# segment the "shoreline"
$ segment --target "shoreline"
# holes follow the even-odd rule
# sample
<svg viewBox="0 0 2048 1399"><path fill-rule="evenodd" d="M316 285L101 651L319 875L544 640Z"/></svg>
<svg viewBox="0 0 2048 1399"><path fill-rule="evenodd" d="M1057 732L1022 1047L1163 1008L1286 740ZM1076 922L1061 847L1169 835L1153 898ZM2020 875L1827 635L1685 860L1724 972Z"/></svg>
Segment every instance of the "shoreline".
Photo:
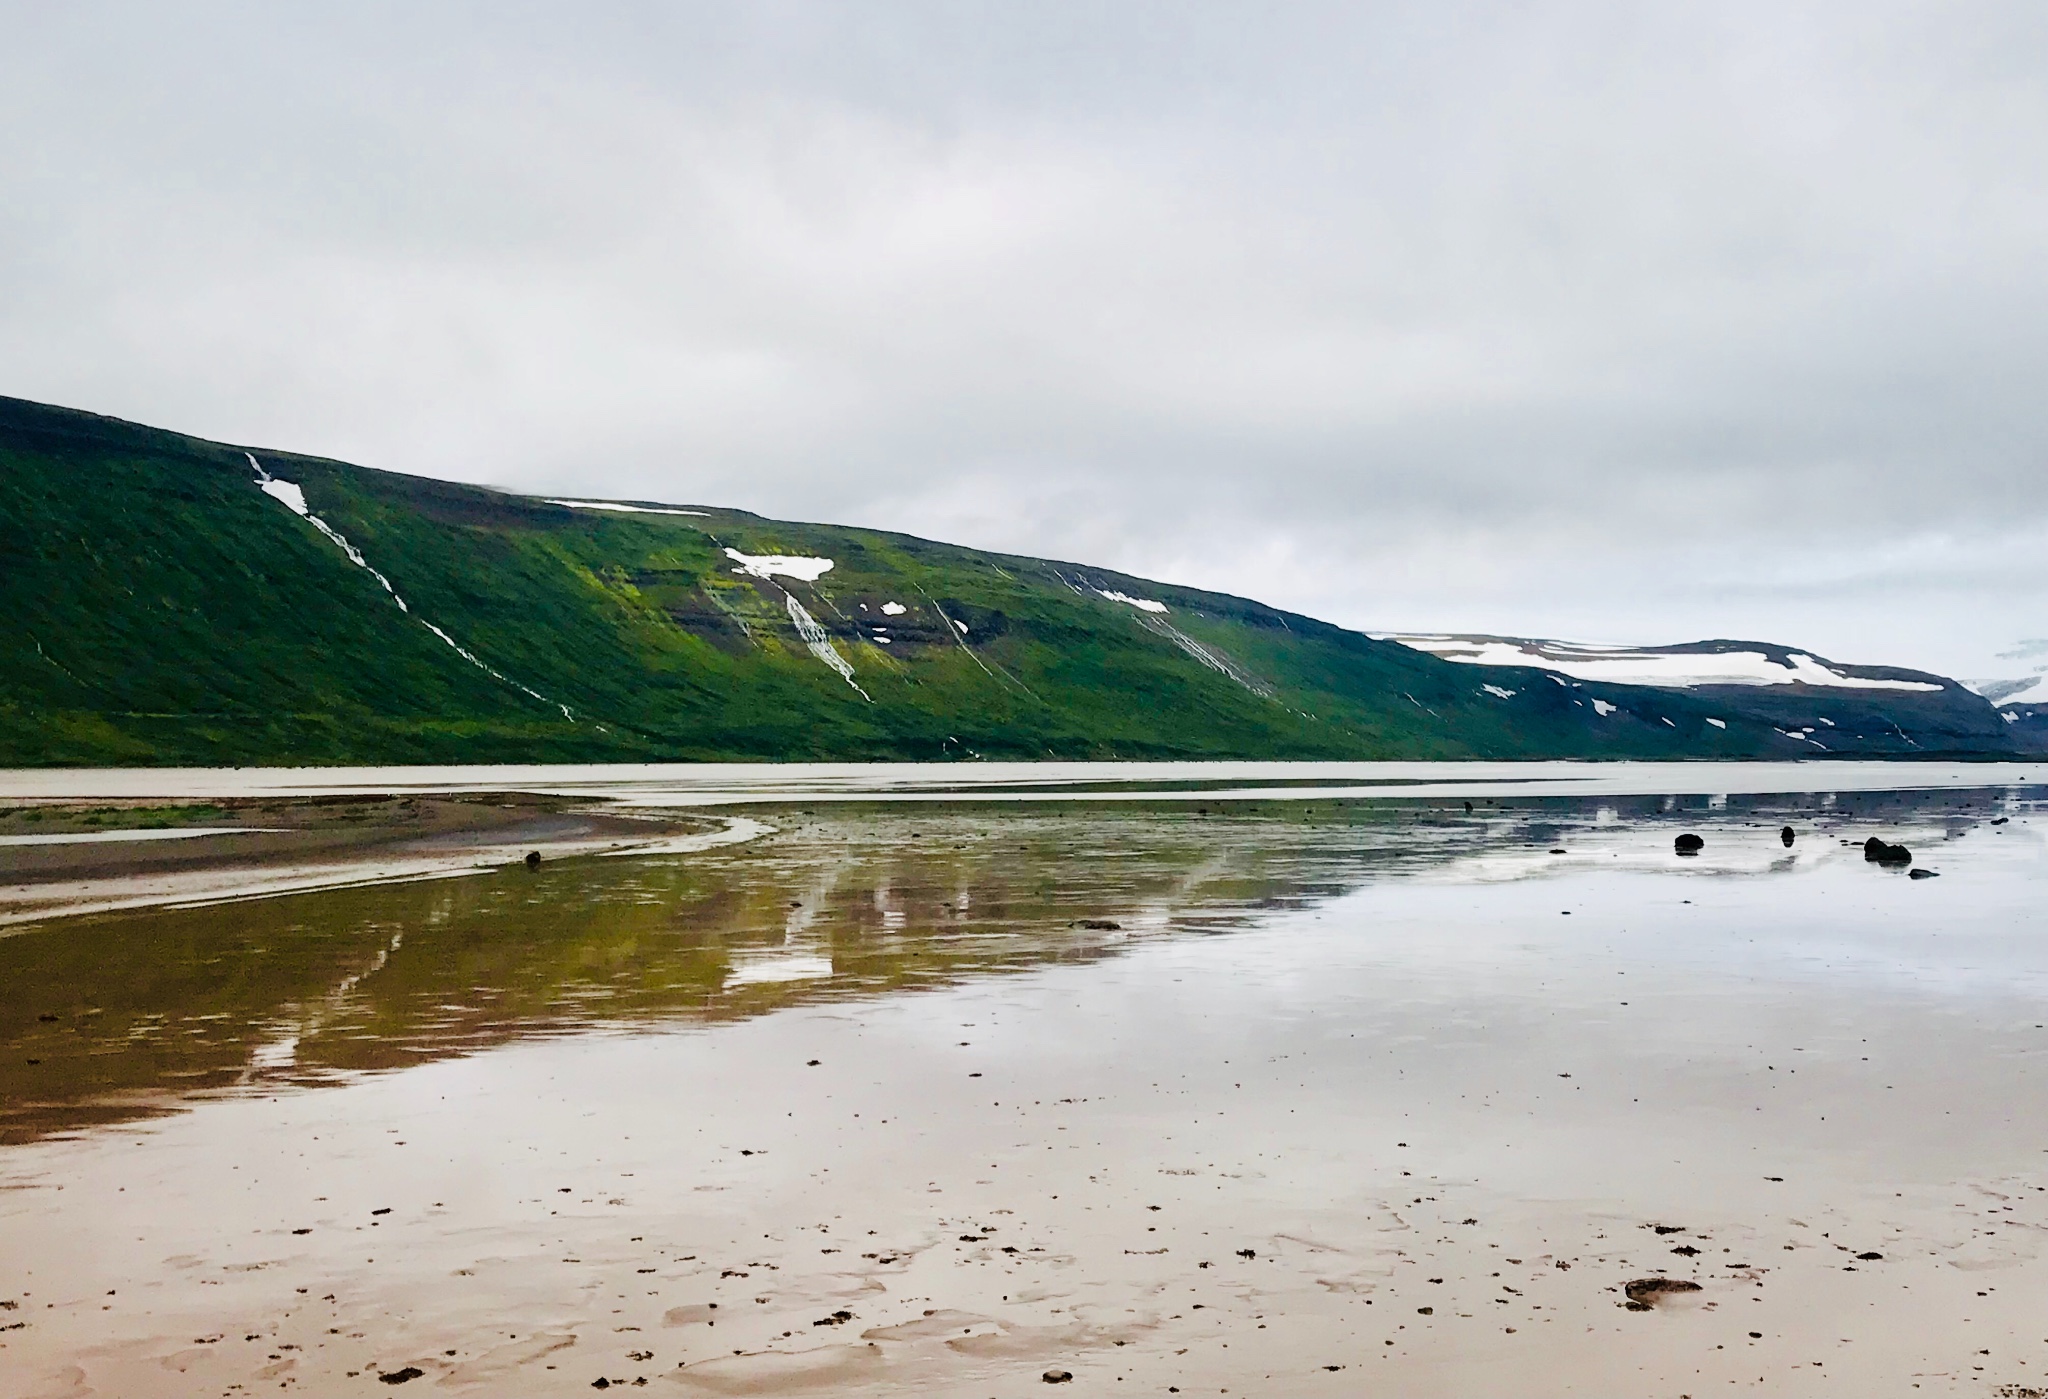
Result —
<svg viewBox="0 0 2048 1399"><path fill-rule="evenodd" d="M2048 784L2048 761L1826 758L1770 761L1494 760L1350 762L1184 761L870 763L538 764L361 767L0 769L0 803L57 803L484 796L507 795L609 804L608 809L854 801L1259 801L1506 796L1751 795L2005 787Z"/></svg>
<svg viewBox="0 0 2048 1399"><path fill-rule="evenodd" d="M754 839L773 827L738 817L664 817L593 810L586 804L523 793L491 793L427 798L303 798L257 802L245 800L182 808L91 806L75 799L0 812L0 833L33 833L38 842L0 845L0 936L59 919L148 908L186 907L347 887L457 877L520 865L535 856L544 863L574 857L678 854ZM225 817L239 828L216 829ZM115 829L87 829L94 821Z"/></svg>

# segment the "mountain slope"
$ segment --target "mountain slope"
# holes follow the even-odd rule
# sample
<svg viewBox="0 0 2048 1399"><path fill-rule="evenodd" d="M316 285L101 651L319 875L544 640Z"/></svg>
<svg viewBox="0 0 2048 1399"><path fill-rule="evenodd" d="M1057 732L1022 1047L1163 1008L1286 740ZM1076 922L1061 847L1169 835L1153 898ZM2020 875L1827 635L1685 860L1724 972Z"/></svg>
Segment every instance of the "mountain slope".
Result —
<svg viewBox="0 0 2048 1399"><path fill-rule="evenodd" d="M1813 755L1813 744L1710 696L1552 675L1533 665L1474 668L1246 600L1069 564L981 552L878 531L772 521L735 510L546 501L283 453L232 447L65 409L0 398L0 764L586 761L671 759L1749 757ZM1869 753L2002 752L2009 747L1918 719L1831 750ZM1981 699L1993 741L2004 727Z"/></svg>

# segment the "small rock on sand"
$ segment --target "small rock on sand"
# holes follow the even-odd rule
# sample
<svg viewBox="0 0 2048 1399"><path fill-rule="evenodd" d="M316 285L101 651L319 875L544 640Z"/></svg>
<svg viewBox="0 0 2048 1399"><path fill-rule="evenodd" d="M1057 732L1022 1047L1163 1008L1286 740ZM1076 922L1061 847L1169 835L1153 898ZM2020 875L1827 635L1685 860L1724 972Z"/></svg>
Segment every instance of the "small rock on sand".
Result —
<svg viewBox="0 0 2048 1399"><path fill-rule="evenodd" d="M1673 841L1676 854L1683 856L1697 855L1703 848L1705 840L1697 834L1688 832L1680 835Z"/></svg>
<svg viewBox="0 0 2048 1399"><path fill-rule="evenodd" d="M1672 1296L1700 1292L1703 1288L1698 1284L1687 1280L1652 1277L1628 1282L1623 1289L1628 1300L1624 1305L1630 1310L1649 1310Z"/></svg>

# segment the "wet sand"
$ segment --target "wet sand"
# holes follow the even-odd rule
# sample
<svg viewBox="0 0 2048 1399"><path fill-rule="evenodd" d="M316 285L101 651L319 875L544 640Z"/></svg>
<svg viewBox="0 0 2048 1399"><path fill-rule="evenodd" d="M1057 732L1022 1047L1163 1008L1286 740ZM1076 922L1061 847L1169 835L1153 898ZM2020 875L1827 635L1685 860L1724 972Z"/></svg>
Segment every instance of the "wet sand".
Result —
<svg viewBox="0 0 2048 1399"><path fill-rule="evenodd" d="M685 850L726 835L745 839L759 823L591 810L587 802L515 792L444 796L307 796L260 799L226 797L180 807L131 801L112 804L80 800L12 807L0 812L0 927L62 916L156 906L182 906L367 883L448 877L519 863L532 854L547 859L659 847Z"/></svg>
<svg viewBox="0 0 2048 1399"><path fill-rule="evenodd" d="M1130 810L786 807L758 813L771 832L684 856L556 860L467 878L55 921L0 939L0 1327L0 1388L25 1394L378 1393L405 1383L479 1394L558 1394L624 1385L688 1394L1039 1392L1130 1394L2016 1394L2048 1385L2048 1122L2041 793L1995 790L1800 798L1337 804ZM1862 859L1867 834L1911 845L1923 881ZM1703 834L1699 858L1674 855L1674 833Z"/></svg>

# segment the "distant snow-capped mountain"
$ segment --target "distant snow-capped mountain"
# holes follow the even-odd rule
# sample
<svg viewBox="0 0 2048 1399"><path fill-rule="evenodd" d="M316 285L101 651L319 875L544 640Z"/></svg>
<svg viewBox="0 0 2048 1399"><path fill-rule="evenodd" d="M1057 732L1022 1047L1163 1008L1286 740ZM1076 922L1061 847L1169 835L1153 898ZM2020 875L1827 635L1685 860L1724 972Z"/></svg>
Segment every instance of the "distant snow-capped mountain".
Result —
<svg viewBox="0 0 2048 1399"><path fill-rule="evenodd" d="M1998 705L2048 705L2048 638L2032 638L2019 641L2012 649L1997 653L1996 660L2013 663L2003 676L1964 680L1967 686ZM2017 675L2012 673L2023 669L2025 673Z"/></svg>
<svg viewBox="0 0 2048 1399"><path fill-rule="evenodd" d="M1662 646L1630 646L1476 634L1374 633L1375 639L1394 641L1452 662L1493 666L1537 667L1582 680L1665 688L1802 685L1826 688L1931 693L1962 686L1943 677L1890 667L1846 666L1780 645L1750 641L1712 640Z"/></svg>
<svg viewBox="0 0 2048 1399"><path fill-rule="evenodd" d="M1373 635L1456 664L1492 668L1538 668L1567 686L1632 687L1637 693L1681 691L1718 708L1709 725L1737 719L1766 723L1787 737L1828 752L1855 751L1878 735L1888 735L1911 747L2037 746L2024 716L1947 677L1904 668L1845 664L1777 643L1724 639L1655 646L1632 646L1495 635L1400 632Z"/></svg>

